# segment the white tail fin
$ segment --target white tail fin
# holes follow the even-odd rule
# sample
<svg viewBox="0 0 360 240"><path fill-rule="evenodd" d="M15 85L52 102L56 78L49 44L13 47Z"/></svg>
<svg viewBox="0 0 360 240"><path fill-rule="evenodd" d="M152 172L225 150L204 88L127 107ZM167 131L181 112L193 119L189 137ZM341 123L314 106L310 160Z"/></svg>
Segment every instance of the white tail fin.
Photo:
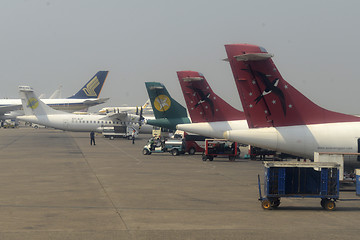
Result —
<svg viewBox="0 0 360 240"><path fill-rule="evenodd" d="M148 99L144 104L142 107L144 109L149 106L150 102L150 99Z"/></svg>
<svg viewBox="0 0 360 240"><path fill-rule="evenodd" d="M25 113L25 115L33 115L37 116L41 115L60 114L64 113L63 112L55 110L44 103L36 96L32 88L28 86L19 86L19 89L20 97L22 101L23 109Z"/></svg>

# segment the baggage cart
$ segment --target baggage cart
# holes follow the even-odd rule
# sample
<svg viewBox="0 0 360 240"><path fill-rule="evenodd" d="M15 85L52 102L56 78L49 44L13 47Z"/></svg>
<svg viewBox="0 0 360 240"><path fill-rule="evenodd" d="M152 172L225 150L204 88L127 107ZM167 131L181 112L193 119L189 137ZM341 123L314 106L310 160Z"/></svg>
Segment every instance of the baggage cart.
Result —
<svg viewBox="0 0 360 240"><path fill-rule="evenodd" d="M238 147L238 144L235 142L230 142L229 140L225 139L205 139L205 151L202 157L202 160L205 161L209 158L209 161L213 161L214 157L220 156L224 156L228 157L230 161L234 161L236 157L240 154Z"/></svg>
<svg viewBox="0 0 360 240"><path fill-rule="evenodd" d="M322 207L327 210L334 210L336 206L335 202L339 199L339 170L340 166L338 163L330 162L311 162L307 163L299 162L264 162L265 171L264 188L265 197L262 196L261 191L260 176L258 176L258 182L261 205L263 209L274 209L279 207L281 198L319 198Z"/></svg>

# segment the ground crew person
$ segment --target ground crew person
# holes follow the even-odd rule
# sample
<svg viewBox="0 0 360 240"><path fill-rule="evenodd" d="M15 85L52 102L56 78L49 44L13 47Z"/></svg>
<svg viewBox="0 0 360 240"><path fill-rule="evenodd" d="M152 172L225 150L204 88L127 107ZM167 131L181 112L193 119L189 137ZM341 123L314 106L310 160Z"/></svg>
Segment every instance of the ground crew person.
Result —
<svg viewBox="0 0 360 240"><path fill-rule="evenodd" d="M132 144L134 144L135 140L135 129L133 129L132 134Z"/></svg>
<svg viewBox="0 0 360 240"><path fill-rule="evenodd" d="M94 131L91 131L90 136L90 144L91 146L93 142L95 146L96 145L95 142L95 135Z"/></svg>

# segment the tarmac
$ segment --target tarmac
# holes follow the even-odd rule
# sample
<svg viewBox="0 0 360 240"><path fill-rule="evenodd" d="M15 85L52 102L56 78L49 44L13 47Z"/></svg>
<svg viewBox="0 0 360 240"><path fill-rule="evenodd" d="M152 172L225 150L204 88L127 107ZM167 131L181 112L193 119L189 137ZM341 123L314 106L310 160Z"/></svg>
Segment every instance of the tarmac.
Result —
<svg viewBox="0 0 360 240"><path fill-rule="evenodd" d="M78 133L47 129L18 128L20 129L0 129L0 239L37 239L85 239L89 240L134 239L271 239L360 239L360 201L353 191L340 192L340 198L349 201L338 201L336 211L326 211L321 208L319 199L302 199L282 198L280 207L276 210L263 210L260 205L257 179L259 173L263 180L264 169L261 161L241 159L231 162L224 158L216 158L211 162L202 162L200 154L173 156L168 153L147 155L142 155L142 149L150 135L141 135L134 143L125 139L107 140L100 135L96 136L96 146L90 146L89 133Z"/></svg>

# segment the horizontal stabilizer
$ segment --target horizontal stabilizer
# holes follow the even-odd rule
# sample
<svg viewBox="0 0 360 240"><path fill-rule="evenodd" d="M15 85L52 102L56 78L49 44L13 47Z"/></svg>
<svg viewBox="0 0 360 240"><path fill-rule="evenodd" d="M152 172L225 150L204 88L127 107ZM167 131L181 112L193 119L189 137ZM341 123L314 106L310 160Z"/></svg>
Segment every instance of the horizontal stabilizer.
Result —
<svg viewBox="0 0 360 240"><path fill-rule="evenodd" d="M88 106L92 106L104 103L110 99L108 98L98 98L100 99L88 100L84 101L84 104Z"/></svg>
<svg viewBox="0 0 360 240"><path fill-rule="evenodd" d="M233 57L238 61L260 61L268 59L274 56L272 55L274 54L264 53L247 53L249 54L245 54L236 56Z"/></svg>
<svg viewBox="0 0 360 240"><path fill-rule="evenodd" d="M184 77L183 80L185 82L192 82L204 80L204 78L202 77Z"/></svg>

